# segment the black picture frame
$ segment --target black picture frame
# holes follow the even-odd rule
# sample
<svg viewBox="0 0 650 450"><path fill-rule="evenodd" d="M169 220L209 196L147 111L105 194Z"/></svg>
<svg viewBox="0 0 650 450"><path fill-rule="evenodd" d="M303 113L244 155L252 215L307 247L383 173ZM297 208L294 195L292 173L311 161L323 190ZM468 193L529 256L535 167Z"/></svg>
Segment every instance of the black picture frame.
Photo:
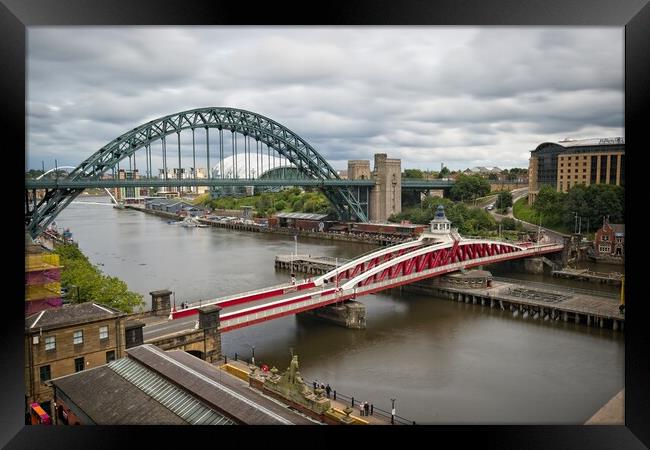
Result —
<svg viewBox="0 0 650 450"><path fill-rule="evenodd" d="M643 266L631 263L641 257L643 245L631 246L628 242L643 242L641 210L645 204L633 202L635 188L644 189L636 177L642 171L641 154L647 146L644 118L648 112L649 96L647 78L650 71L650 8L645 0L578 0L462 0L381 2L374 0L283 5L272 2L258 5L247 2L154 0L113 0L104 2L81 0L2 0L0 7L2 106L0 112L7 156L14 155L18 164L7 164L11 176L21 177L19 149L25 145L26 27L42 25L237 25L242 24L315 25L565 25L625 27L625 131L627 152L626 165L626 259L626 304L625 426L429 426L372 428L372 435L387 443L390 438L409 446L410 439L424 440L428 447L446 442L453 447L471 442L480 448L553 448L630 449L650 446L649 335L646 322L648 308L640 280ZM17 218L23 208L14 192L16 184L7 182L7 199L11 204L11 227L7 228L6 241L14 243L15 252L7 253L8 266L5 273L12 286L4 302L0 365L3 392L0 420L0 443L10 448L38 447L57 448L130 448L140 439L139 445L168 447L177 438L188 445L196 445L197 435L213 444L233 443L270 446L301 442L302 446L371 445L364 428L320 427L299 430L302 438L293 438L280 427L257 428L253 434L244 427L233 427L226 433L192 427L31 427L23 425L24 392L23 341L24 326L22 269L16 261L25 253L18 236L24 235L24 229L19 230ZM420 434L409 439L401 433Z"/></svg>

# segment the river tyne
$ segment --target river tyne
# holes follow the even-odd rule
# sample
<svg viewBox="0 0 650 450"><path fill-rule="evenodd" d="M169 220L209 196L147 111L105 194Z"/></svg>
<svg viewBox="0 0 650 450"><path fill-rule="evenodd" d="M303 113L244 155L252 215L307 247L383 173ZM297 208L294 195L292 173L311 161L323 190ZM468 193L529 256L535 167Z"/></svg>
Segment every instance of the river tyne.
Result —
<svg viewBox="0 0 650 450"><path fill-rule="evenodd" d="M329 384L339 392L389 411L393 397L397 414L421 424L582 424L624 387L624 333L562 322L546 322L512 317L512 313L418 294L394 291L358 298L366 307L367 330L352 330L306 318L290 316L222 334L222 351L229 357L250 358L254 347L256 364L265 363L282 371L288 366L291 348L299 357L303 378ZM186 228L167 224L167 220L132 210L118 210L109 206L107 198L80 197L56 218L57 227L69 227L81 250L106 274L125 280L131 290L144 295L148 309L151 290L169 289L175 293L175 303L208 299L290 281L288 273L274 269L274 255L293 253L295 243L290 236L245 232L216 228ZM370 245L326 240L298 239L298 253L350 258L374 248ZM495 272L495 275L549 282L550 277ZM553 282L585 289L607 289L593 284L553 280Z"/></svg>

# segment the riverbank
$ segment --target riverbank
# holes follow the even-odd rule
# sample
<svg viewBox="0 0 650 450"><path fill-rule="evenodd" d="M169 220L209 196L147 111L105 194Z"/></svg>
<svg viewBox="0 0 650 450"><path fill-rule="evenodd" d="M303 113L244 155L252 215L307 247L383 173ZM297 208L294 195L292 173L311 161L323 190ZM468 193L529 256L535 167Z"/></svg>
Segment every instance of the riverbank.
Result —
<svg viewBox="0 0 650 450"><path fill-rule="evenodd" d="M301 230L290 228L271 228L254 225L233 222L227 223L200 218L198 222L217 228L221 228L252 232L268 233L317 239L335 241L343 241L384 246L405 242L407 239L357 236L341 232L324 232ZM125 205L125 208L139 211L164 218L176 220L181 220L185 217L172 213L147 209L134 205Z"/></svg>

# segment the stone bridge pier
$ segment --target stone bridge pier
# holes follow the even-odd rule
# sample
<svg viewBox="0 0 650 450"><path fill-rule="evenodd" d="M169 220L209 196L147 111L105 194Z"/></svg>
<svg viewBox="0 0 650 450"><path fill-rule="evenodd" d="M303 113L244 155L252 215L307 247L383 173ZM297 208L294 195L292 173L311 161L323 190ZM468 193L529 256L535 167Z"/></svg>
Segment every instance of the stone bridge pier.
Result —
<svg viewBox="0 0 650 450"><path fill-rule="evenodd" d="M157 346L163 350L170 350L174 349L183 350L210 363L216 363L222 358L221 339L221 334L219 330L220 318L220 307L215 305L209 305L199 309L198 327L159 337L147 340L145 343L149 343Z"/></svg>

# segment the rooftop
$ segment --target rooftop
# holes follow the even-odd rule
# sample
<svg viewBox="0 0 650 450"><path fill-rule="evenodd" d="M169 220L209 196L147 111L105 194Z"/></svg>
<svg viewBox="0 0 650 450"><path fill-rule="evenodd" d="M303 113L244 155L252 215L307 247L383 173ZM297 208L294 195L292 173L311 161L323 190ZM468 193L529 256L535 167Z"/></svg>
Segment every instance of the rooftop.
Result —
<svg viewBox="0 0 650 450"><path fill-rule="evenodd" d="M26 331L44 329L59 328L78 323L120 317L127 314L112 307L91 302L85 302L85 303L65 305L59 308L45 310L26 317Z"/></svg>
<svg viewBox="0 0 650 450"><path fill-rule="evenodd" d="M164 352L151 344L146 344L126 350L128 355L143 365L159 374L177 386L189 392L195 397L201 399L205 405L228 414L232 418L238 422L246 424L314 424L309 420L293 412L250 389L247 384L238 379L234 382L227 376L222 375L221 371L209 363L180 350Z"/></svg>
<svg viewBox="0 0 650 450"><path fill-rule="evenodd" d="M577 140L571 139L567 139L557 142L564 147L594 146L597 145L624 145L626 140L622 137L616 137L614 138L603 138L581 139Z"/></svg>
<svg viewBox="0 0 650 450"><path fill-rule="evenodd" d="M185 425L187 422L117 373L108 364L93 369L81 371L71 375L49 381L60 390L90 417L96 424L105 425L132 424L155 425Z"/></svg>
<svg viewBox="0 0 650 450"><path fill-rule="evenodd" d="M324 219L330 215L324 214L302 213L280 213L275 216L281 218L293 219L314 220L320 220Z"/></svg>

